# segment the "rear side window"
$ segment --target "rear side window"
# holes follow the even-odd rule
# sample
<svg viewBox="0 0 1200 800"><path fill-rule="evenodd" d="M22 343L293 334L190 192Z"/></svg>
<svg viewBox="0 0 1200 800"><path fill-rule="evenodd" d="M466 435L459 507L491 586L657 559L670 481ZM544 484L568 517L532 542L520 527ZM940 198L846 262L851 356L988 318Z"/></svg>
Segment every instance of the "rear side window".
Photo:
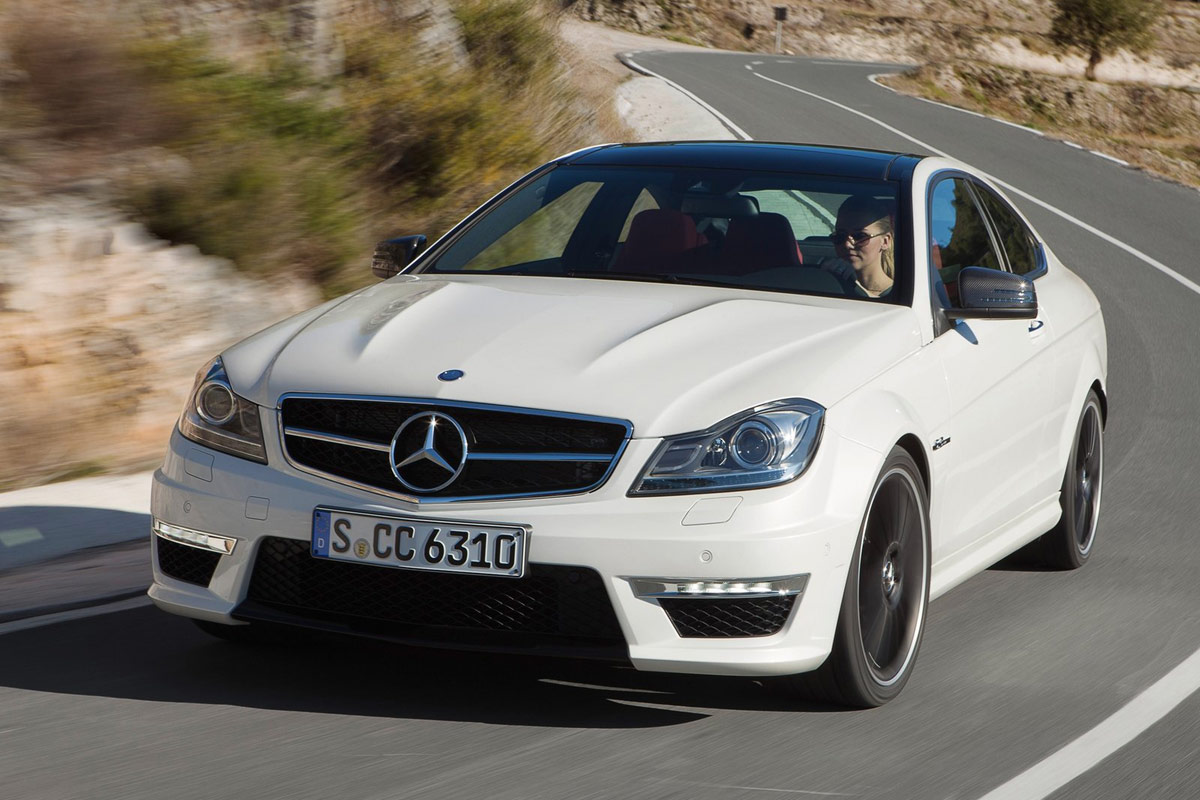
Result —
<svg viewBox="0 0 1200 800"><path fill-rule="evenodd" d="M1007 256L1011 271L1018 274L1026 274L1037 269L1036 241L1030 231L1012 208L1000 198L985 188L978 187L977 192L983 205L992 219L1002 246Z"/></svg>

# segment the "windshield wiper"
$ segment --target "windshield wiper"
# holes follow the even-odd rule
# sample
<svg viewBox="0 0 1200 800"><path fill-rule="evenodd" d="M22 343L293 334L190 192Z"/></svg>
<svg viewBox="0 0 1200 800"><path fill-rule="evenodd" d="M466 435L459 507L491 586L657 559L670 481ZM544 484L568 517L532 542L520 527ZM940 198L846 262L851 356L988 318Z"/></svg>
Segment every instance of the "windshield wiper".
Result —
<svg viewBox="0 0 1200 800"><path fill-rule="evenodd" d="M571 270L562 274L567 277L654 282L708 286L730 286L729 282L708 280L697 278L687 277L671 273L659 273L579 270Z"/></svg>

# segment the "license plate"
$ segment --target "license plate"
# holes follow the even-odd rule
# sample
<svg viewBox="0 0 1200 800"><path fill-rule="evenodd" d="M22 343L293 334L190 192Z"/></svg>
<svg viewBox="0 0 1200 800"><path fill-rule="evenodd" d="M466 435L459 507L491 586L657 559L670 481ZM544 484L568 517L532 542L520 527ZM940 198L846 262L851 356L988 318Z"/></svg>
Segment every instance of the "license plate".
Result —
<svg viewBox="0 0 1200 800"><path fill-rule="evenodd" d="M361 513L328 508L315 508L311 552L314 557L395 568L476 574L503 577L521 577L525 570L528 530L521 526L481 524Z"/></svg>

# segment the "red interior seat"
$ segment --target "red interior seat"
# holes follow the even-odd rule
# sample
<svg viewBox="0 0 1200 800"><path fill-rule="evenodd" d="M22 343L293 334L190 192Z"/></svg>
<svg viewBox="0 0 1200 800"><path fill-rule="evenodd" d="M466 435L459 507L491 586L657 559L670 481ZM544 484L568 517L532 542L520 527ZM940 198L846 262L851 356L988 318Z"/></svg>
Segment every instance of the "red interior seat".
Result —
<svg viewBox="0 0 1200 800"><path fill-rule="evenodd" d="M738 275L761 269L802 266L803 258L789 221L783 215L775 213L761 213L752 217L736 217L731 220L722 250L718 259L719 271L725 274Z"/></svg>
<svg viewBox="0 0 1200 800"><path fill-rule="evenodd" d="M669 209L648 209L640 212L633 218L627 240L622 247L613 268L616 272L655 272L676 270L686 253L701 245L704 241L697 230L694 220L685 213Z"/></svg>

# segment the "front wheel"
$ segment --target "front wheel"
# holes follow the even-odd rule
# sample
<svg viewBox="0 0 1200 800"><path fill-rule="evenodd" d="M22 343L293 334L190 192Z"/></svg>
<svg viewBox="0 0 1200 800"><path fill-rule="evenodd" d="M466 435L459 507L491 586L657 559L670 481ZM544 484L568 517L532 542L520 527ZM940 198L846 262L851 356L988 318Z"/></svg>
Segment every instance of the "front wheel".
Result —
<svg viewBox="0 0 1200 800"><path fill-rule="evenodd" d="M917 466L909 453L898 447L889 455L872 489L848 575L831 655L817 671L784 679L788 687L814 699L860 708L878 707L897 696L911 675L923 634L928 604L930 572L929 519L927 493Z"/></svg>
<svg viewBox="0 0 1200 800"><path fill-rule="evenodd" d="M1046 562L1051 566L1060 569L1077 569L1087 562L1093 548L1098 519L1103 483L1103 420L1099 398L1092 390L1088 395L1078 422L1060 494L1062 514L1058 524L1042 537Z"/></svg>

